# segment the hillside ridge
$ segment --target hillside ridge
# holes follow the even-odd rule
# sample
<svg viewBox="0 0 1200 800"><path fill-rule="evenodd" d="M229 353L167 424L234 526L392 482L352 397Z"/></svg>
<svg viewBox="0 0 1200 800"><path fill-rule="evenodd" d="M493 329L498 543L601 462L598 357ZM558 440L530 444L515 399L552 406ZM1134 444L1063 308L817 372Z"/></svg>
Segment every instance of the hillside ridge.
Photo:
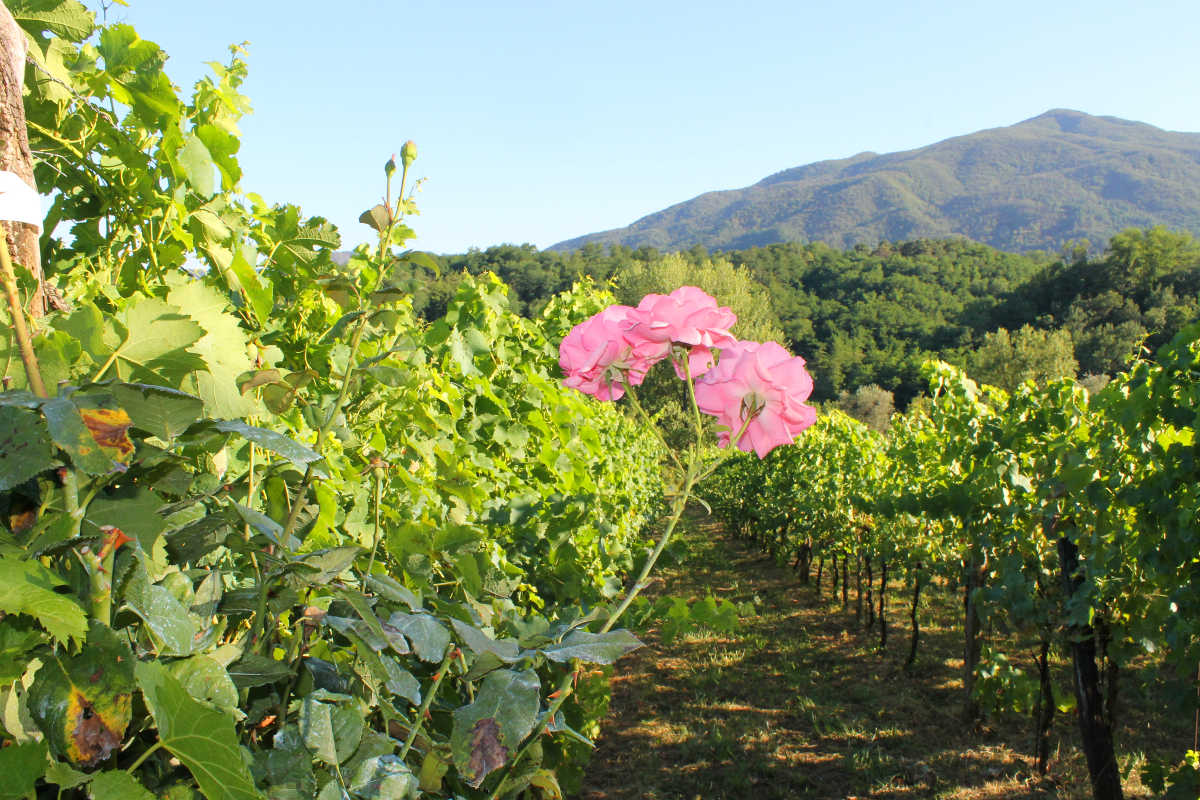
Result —
<svg viewBox="0 0 1200 800"><path fill-rule="evenodd" d="M910 150L882 154L871 152L784 169L744 188L711 191L646 216L628 226L569 239L547 249L571 251L591 242L675 250L701 245L713 250L730 250L787 241L821 241L840 248L879 242L963 236L1007 251L1058 250L1067 242L1086 239L1098 245L1125 228L1161 225L1200 234L1200 133L1166 131L1146 123L1064 109L1054 109L1012 125L969 133Z"/></svg>

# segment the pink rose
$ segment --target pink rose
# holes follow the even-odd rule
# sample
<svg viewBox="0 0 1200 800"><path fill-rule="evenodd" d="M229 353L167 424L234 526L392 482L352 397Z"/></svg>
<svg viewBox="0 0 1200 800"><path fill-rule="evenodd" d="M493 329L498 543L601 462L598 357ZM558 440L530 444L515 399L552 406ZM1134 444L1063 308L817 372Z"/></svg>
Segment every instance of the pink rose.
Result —
<svg viewBox="0 0 1200 800"><path fill-rule="evenodd" d="M703 374L713 366L712 348L725 348L737 340L728 330L736 321L736 315L727 307L718 307L715 299L697 287L683 286L667 295L651 294L645 296L634 311L635 325L630 332L634 339L634 352L654 363L670 354L672 343L688 345L688 367L693 377ZM680 363L675 363L676 374L682 379L686 377Z"/></svg>
<svg viewBox="0 0 1200 800"><path fill-rule="evenodd" d="M635 323L631 306L613 305L575 326L561 342L559 363L567 377L562 381L566 386L594 396L601 400L617 400L625 393L625 384L641 385L647 371L655 362L635 353L634 342L628 337L628 331Z"/></svg>
<svg viewBox="0 0 1200 800"><path fill-rule="evenodd" d="M754 450L761 459L775 447L791 443L799 433L816 421L816 410L804 403L811 393L813 385L802 358L792 356L776 342L738 342L721 350L719 362L697 382L695 389L697 404L702 412L715 416L726 429L720 432L719 446L727 447L731 438L751 419L737 445L743 451Z"/></svg>

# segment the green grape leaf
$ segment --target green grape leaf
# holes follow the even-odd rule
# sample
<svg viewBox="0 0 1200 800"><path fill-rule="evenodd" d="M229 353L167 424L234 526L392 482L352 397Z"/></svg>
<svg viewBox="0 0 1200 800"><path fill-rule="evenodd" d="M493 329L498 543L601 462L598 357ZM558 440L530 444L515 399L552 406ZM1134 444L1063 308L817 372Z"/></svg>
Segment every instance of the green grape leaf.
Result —
<svg viewBox="0 0 1200 800"><path fill-rule="evenodd" d="M36 413L17 407L5 405L0 407L0 491L7 491L41 473L58 465L52 441L41 419Z"/></svg>
<svg viewBox="0 0 1200 800"><path fill-rule="evenodd" d="M277 257L283 252L302 263L310 263L316 259L320 249L333 250L340 246L341 238L332 225L322 218L314 217L305 224L294 228L280 241L276 253ZM295 211L295 206L285 207L285 212Z"/></svg>
<svg viewBox="0 0 1200 800"><path fill-rule="evenodd" d="M214 190L214 165L212 157L203 141L194 133L190 132L184 136L184 142L177 155L177 161L182 168L187 179L193 189L205 199L210 198Z"/></svg>
<svg viewBox="0 0 1200 800"><path fill-rule="evenodd" d="M479 375L480 373L474 362L474 351L458 329L453 329L450 333L447 343L450 358L458 367L460 373L465 376Z"/></svg>
<svg viewBox="0 0 1200 800"><path fill-rule="evenodd" d="M136 678L147 705L157 724L160 742L191 772L207 800L262 800L262 794L256 789L247 765L248 754L239 744L232 717L223 712L212 709L193 699L164 666L156 662L139 662L136 666Z"/></svg>
<svg viewBox="0 0 1200 800"><path fill-rule="evenodd" d="M132 717L132 704L134 659L128 645L111 629L93 622L88 634L86 645L76 657L61 652L43 657L44 662L30 687L28 699L31 716L44 734L55 756L65 758L73 765L91 767L106 759L122 745L123 737Z"/></svg>
<svg viewBox="0 0 1200 800"><path fill-rule="evenodd" d="M185 380L182 388L191 391L203 400L206 414L214 418L237 418L255 413L256 407L252 397L243 396L237 385L237 377L255 367L248 354L246 334L239 325L226 296L218 290L199 281L190 280L173 285L168 295L169 302L184 310L189 318L201 326L204 334L189 348L203 360L202 366Z"/></svg>
<svg viewBox="0 0 1200 800"><path fill-rule="evenodd" d="M223 188L228 191L233 190L241 177L241 170L236 158L240 145L239 139L233 132L224 130L212 124L202 124L195 127L194 132L204 144L221 174Z"/></svg>
<svg viewBox="0 0 1200 800"><path fill-rule="evenodd" d="M44 42L43 32L49 32L70 42L81 42L92 33L94 26L94 16L84 5L73 0L9 0L6 4L17 23L30 35Z"/></svg>
<svg viewBox="0 0 1200 800"><path fill-rule="evenodd" d="M438 277L441 273L441 268L435 257L428 253L420 251L412 251L410 250L400 254L397 260L400 262L407 262L425 267L431 271Z"/></svg>
<svg viewBox="0 0 1200 800"><path fill-rule="evenodd" d="M45 741L22 744L14 744L0 749L0 775L4 776L0 784L0 800L20 800L34 795L35 782L43 775L47 765L47 745Z"/></svg>
<svg viewBox="0 0 1200 800"><path fill-rule="evenodd" d="M474 702L454 710L451 744L455 765L469 785L477 789L488 774L504 765L536 724L540 703L540 684L533 670L522 671L502 670L490 674L485 678Z"/></svg>
<svg viewBox="0 0 1200 800"><path fill-rule="evenodd" d="M50 759L43 778L49 783L57 785L62 791L87 783L92 778L91 774L77 770L62 762Z"/></svg>
<svg viewBox="0 0 1200 800"><path fill-rule="evenodd" d="M91 800L155 800L155 796L137 781L133 776L122 770L102 772L96 775L89 784L88 789Z"/></svg>
<svg viewBox="0 0 1200 800"><path fill-rule="evenodd" d="M57 593L56 589L66 585L59 576L36 561L20 561L8 558L0 558L0 611L13 614L25 614L34 618L60 643L66 644L71 640L81 642L87 634L87 618L82 608L72 596Z"/></svg>
<svg viewBox="0 0 1200 800"><path fill-rule="evenodd" d="M644 645L628 630L620 629L601 634L595 634L581 630L572 631L561 643L549 647L543 648L542 652L552 661L561 662L577 659L586 662L606 665L611 664L624 655Z"/></svg>
<svg viewBox="0 0 1200 800"><path fill-rule="evenodd" d="M31 621L20 616L10 615L0 621L0 685L9 686L24 674L29 665L31 652L46 640L46 634L34 627Z"/></svg>
<svg viewBox="0 0 1200 800"><path fill-rule="evenodd" d="M125 330L124 338L110 357L115 357L114 368L119 378L149 376L164 382L171 375L181 378L183 374L206 367L200 357L187 350L205 335L205 330L178 307L153 297L137 296L119 317Z"/></svg>
<svg viewBox="0 0 1200 800"><path fill-rule="evenodd" d="M317 784L313 769L312 757L304 745L297 726L292 723L275 734L271 748L256 753L256 773L264 774L270 800L308 800L317 795Z"/></svg>
<svg viewBox="0 0 1200 800"><path fill-rule="evenodd" d="M234 249L231 267L257 318L262 323L269 319L274 306L274 298L272 286L266 277L257 272L240 249Z"/></svg>

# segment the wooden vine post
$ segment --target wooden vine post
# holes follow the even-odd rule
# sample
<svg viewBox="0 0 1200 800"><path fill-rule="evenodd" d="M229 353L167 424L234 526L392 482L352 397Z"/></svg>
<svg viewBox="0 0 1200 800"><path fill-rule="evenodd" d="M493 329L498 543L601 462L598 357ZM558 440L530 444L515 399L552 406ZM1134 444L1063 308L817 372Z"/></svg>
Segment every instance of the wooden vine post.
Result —
<svg viewBox="0 0 1200 800"><path fill-rule="evenodd" d="M25 70L27 44L24 35L6 6L0 1L0 173L11 173L36 191L23 102L23 82ZM25 222L4 220L0 222L12 260L30 272L38 282L38 289L26 304L26 311L35 319L43 315L47 309L40 253L38 226Z"/></svg>

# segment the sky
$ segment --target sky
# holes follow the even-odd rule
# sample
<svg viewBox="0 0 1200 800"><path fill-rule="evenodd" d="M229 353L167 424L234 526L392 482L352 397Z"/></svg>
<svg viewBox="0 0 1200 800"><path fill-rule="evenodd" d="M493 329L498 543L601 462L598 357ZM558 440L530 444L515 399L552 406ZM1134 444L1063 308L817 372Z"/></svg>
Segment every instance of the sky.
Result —
<svg viewBox="0 0 1200 800"><path fill-rule="evenodd" d="M356 218L383 196L383 163L410 138L419 148L410 176L422 177L412 247L443 254L506 243L548 246L576 236L617 227L710 190L740 188L786 168L867 151L903 151L986 128L1011 125L1057 107L1141 121L1169 130L1200 131L1200 60L1193 35L1200 26L1200 3L1193 0L940 0L743 0L739 4L704 0L486 0L344 0L340 3L272 0L129 0L129 8L110 7L108 20L127 22L169 54L168 74L187 90L212 61L227 61L229 44L249 41L249 75L243 87L255 110L242 124L242 188L273 202L292 202L339 225L347 246L367 240L372 232Z"/></svg>

